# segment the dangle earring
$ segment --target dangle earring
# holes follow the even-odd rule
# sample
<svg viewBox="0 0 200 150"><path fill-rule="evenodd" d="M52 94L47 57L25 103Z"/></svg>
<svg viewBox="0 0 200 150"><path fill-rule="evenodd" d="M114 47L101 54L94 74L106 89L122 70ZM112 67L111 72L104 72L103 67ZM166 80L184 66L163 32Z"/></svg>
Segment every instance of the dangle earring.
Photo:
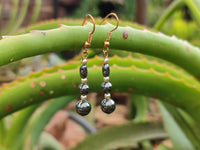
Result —
<svg viewBox="0 0 200 150"><path fill-rule="evenodd" d="M92 32L89 32L87 41L85 42L83 47L82 48L82 52L81 57L82 57L80 69L81 83L79 86L79 91L81 95L81 100L78 101L76 105L76 109L77 113L83 116L88 115L91 110L91 105L87 100L87 95L89 91L89 87L87 83L87 66L86 66L88 54L88 47L90 46L92 34L94 33L95 29L95 22L93 17L89 14L87 15L86 15L82 24L83 25L85 24L87 17L91 17L90 18L93 24L93 28Z"/></svg>
<svg viewBox="0 0 200 150"><path fill-rule="evenodd" d="M117 24L115 28L108 32L106 39L104 42L103 52L104 56L104 60L102 68L102 73L104 77L104 81L101 85L102 90L104 93L104 98L101 102L101 107L102 111L108 114L112 113L115 109L115 101L110 98L111 97L110 93L112 88L112 84L109 82L109 78L110 70L108 62L109 58L108 60L109 43L109 41L111 33L112 32L118 28L119 20L116 14L114 13L110 13L104 18L100 24L101 25L110 15L114 16L117 21Z"/></svg>

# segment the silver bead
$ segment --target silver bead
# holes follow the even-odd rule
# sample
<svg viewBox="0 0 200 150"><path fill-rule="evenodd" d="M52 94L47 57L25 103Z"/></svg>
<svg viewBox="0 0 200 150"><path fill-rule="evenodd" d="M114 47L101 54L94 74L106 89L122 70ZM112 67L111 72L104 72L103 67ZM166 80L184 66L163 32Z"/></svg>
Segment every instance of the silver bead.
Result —
<svg viewBox="0 0 200 150"><path fill-rule="evenodd" d="M110 99L111 96L110 93L105 93L104 95L105 99Z"/></svg>
<svg viewBox="0 0 200 150"><path fill-rule="evenodd" d="M108 63L109 59L107 58L104 59L104 64L107 63Z"/></svg>
<svg viewBox="0 0 200 150"><path fill-rule="evenodd" d="M87 95L81 95L81 100L87 100Z"/></svg>
<svg viewBox="0 0 200 150"><path fill-rule="evenodd" d="M109 82L109 77L107 76L108 77L104 77L104 82Z"/></svg>
<svg viewBox="0 0 200 150"><path fill-rule="evenodd" d="M83 66L84 65L87 63L87 59L83 59L81 62Z"/></svg>
<svg viewBox="0 0 200 150"><path fill-rule="evenodd" d="M84 83L88 82L87 81L87 78L81 78L81 82Z"/></svg>

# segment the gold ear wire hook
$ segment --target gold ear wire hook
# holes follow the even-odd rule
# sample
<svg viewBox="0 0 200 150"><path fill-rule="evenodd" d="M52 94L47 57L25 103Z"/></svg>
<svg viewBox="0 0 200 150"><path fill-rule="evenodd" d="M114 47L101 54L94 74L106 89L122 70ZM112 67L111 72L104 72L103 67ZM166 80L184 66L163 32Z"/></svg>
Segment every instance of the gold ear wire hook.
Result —
<svg viewBox="0 0 200 150"><path fill-rule="evenodd" d="M106 40L104 42L104 49L103 47L104 58L107 58L108 56L109 47L108 49L109 43L109 41L111 33L112 32L117 29L119 24L119 20L116 14L115 13L111 13L109 14L101 21L99 25L101 25L108 17L112 15L113 16L114 16L117 22L116 27L109 31L107 35ZM106 47L106 51L105 49Z"/></svg>
<svg viewBox="0 0 200 150"><path fill-rule="evenodd" d="M117 22L116 27L109 31L107 35L106 40L104 43L104 48L108 47L109 46L109 42L108 42L110 38L111 32L112 32L118 28L119 22L118 16L114 13L111 13L109 14L101 21L99 25L100 25L110 16L114 16Z"/></svg>
<svg viewBox="0 0 200 150"><path fill-rule="evenodd" d="M89 14L87 15L86 15L83 21L82 25L82 27L85 23L88 16L91 20L93 24L93 28L92 32L89 32L88 35L88 39L87 40L82 47L82 55L81 53L82 60L87 59L88 55L88 49L86 49L90 46L92 34L94 33L95 29L95 22L93 17L91 17L93 16Z"/></svg>
<svg viewBox="0 0 200 150"><path fill-rule="evenodd" d="M95 22L93 17L91 16L93 15L87 14L84 19L82 25L82 27L85 23L88 16L91 20L93 24L93 28L92 32L89 32L88 36L88 40L84 43L84 47L87 48L90 46L91 41L91 37L95 30Z"/></svg>

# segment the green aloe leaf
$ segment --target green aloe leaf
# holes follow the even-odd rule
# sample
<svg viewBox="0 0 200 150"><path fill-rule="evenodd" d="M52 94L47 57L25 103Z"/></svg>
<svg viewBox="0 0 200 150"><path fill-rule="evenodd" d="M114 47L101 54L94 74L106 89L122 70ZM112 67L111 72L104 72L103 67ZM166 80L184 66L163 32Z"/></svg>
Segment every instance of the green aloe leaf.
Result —
<svg viewBox="0 0 200 150"><path fill-rule="evenodd" d="M199 106L200 93L199 91L200 85L198 81L182 70L176 70L169 66L155 62L145 60L141 60L130 58L120 58L115 56L109 60L110 66L112 68L112 72L110 76L112 80L111 81L113 85L113 92L121 92L141 94L152 97L156 97L183 109L191 115L198 122L200 122L199 113L200 115ZM48 69L45 69L39 72L30 74L30 75L3 86L0 90L1 93L0 98L0 118L13 112L36 103L41 102L48 99L66 95L78 94L78 85L80 81L79 71L80 61L71 61L68 63L60 66L56 66ZM92 92L99 92L102 90L98 87L102 82L101 68L102 60L98 58L88 60L87 66L89 71L88 78L88 83L90 86ZM16 99L12 99L14 95ZM120 83L119 80L119 75L120 77Z"/></svg>
<svg viewBox="0 0 200 150"><path fill-rule="evenodd" d="M97 134L91 135L90 135L84 140L71 149L69 150L103 150L112 149L125 146L126 147L131 146L129 147L136 146L138 142L151 139L162 139L167 137L167 135L163 129L161 124L159 122L158 124L154 123L141 123L135 124L131 122L130 123L117 126L110 127L101 131L100 130Z"/></svg>
<svg viewBox="0 0 200 150"><path fill-rule="evenodd" d="M139 95L134 94L136 95L131 95L131 103L133 106L131 107L134 107L136 112L134 120L134 122L141 122L146 120L146 115L148 107L148 102L147 97Z"/></svg>
<svg viewBox="0 0 200 150"><path fill-rule="evenodd" d="M198 24L199 26L200 24L200 1L198 0L184 0L186 4L189 8L195 20Z"/></svg>
<svg viewBox="0 0 200 150"><path fill-rule="evenodd" d="M161 146L160 144L156 150L173 150L171 149L170 148L166 146L161 144Z"/></svg>
<svg viewBox="0 0 200 150"><path fill-rule="evenodd" d="M32 24L36 22L38 18L40 11L41 6L42 4L42 0L35 0L35 3L33 12L32 16L30 20L30 24Z"/></svg>
<svg viewBox="0 0 200 150"><path fill-rule="evenodd" d="M166 9L164 13L159 19L154 26L154 29L158 30L161 29L161 28L170 16L179 9L183 7L185 5L184 0L176 0L171 3L173 4L169 4L171 5Z"/></svg>
<svg viewBox="0 0 200 150"><path fill-rule="evenodd" d="M39 144L38 145L38 149L41 150L64 150L64 149L56 139L51 135L47 133L43 132L40 138Z"/></svg>
<svg viewBox="0 0 200 150"><path fill-rule="evenodd" d="M139 52L145 54L154 56L171 62L181 67L199 79L200 68L198 64L200 63L200 51L198 47L194 47L186 41L180 40L173 37L170 37L160 33L156 33L146 30L141 30L135 29L127 26L125 27L120 27L111 34L110 41L110 49L115 49L124 50L132 52ZM28 34L19 35L15 36L5 36L0 42L0 65L4 65L24 58L42 54L52 52L56 52L64 50L78 49L80 50L83 44L87 39L88 34L91 30L92 24L88 23L87 25L83 26L67 26L63 25L59 28L51 30L41 31L35 30ZM91 48L97 49L102 48L107 32L114 28L114 26L110 24L104 25L96 25L95 33L92 38ZM37 47L34 46L37 45Z"/></svg>
<svg viewBox="0 0 200 150"><path fill-rule="evenodd" d="M64 96L66 97L61 97L53 100L50 102L45 106L37 113L30 119L25 129L24 128L23 139L18 145L17 148L22 149L22 146L24 150L31 148L32 149L37 146L39 138L44 128L49 121L56 112L65 106L71 101L74 99L74 96L67 96L69 97ZM20 144L20 143L24 143L25 144Z"/></svg>
<svg viewBox="0 0 200 150"><path fill-rule="evenodd" d="M21 142L22 138L22 134L30 118L33 113L39 106L39 104L35 104L35 105L30 106L24 109L23 109L17 113L17 114L13 116L13 119L8 130L7 130L5 135L4 138L4 145L7 149L12 150L15 145L19 144Z"/></svg>
<svg viewBox="0 0 200 150"><path fill-rule="evenodd" d="M0 145L2 145L4 141L5 132L6 132L4 121L4 119L0 119Z"/></svg>
<svg viewBox="0 0 200 150"><path fill-rule="evenodd" d="M185 150L193 150L200 149L200 146L198 137L193 133L194 131L188 125L183 119L174 107L166 104L164 105L161 103L157 103L160 105L158 105L161 112L165 127L174 145L174 148L178 150L178 149Z"/></svg>

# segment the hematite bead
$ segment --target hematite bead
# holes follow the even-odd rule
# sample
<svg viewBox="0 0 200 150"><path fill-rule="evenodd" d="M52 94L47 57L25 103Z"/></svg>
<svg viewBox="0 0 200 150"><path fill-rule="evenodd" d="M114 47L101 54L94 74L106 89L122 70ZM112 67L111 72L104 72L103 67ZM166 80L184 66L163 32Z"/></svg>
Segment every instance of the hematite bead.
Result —
<svg viewBox="0 0 200 150"><path fill-rule="evenodd" d="M109 82L103 82L101 85L102 91L105 93L110 93L112 89L112 84Z"/></svg>
<svg viewBox="0 0 200 150"><path fill-rule="evenodd" d="M86 65L81 65L80 68L80 74L81 78L86 78L87 76L87 69Z"/></svg>
<svg viewBox="0 0 200 150"><path fill-rule="evenodd" d="M88 94L89 90L89 86L85 83L81 84L79 86L79 91L81 95L85 95Z"/></svg>
<svg viewBox="0 0 200 150"><path fill-rule="evenodd" d="M86 100L79 100L76 105L76 109L77 113L83 116L87 115L87 113L88 115L91 110L91 104Z"/></svg>
<svg viewBox="0 0 200 150"><path fill-rule="evenodd" d="M114 100L110 99L103 99L101 102L101 108L103 112L108 114L112 113L115 109L116 108Z"/></svg>
<svg viewBox="0 0 200 150"><path fill-rule="evenodd" d="M105 63L104 65L103 63L102 70L103 76L105 77L109 76L110 73L109 64Z"/></svg>

